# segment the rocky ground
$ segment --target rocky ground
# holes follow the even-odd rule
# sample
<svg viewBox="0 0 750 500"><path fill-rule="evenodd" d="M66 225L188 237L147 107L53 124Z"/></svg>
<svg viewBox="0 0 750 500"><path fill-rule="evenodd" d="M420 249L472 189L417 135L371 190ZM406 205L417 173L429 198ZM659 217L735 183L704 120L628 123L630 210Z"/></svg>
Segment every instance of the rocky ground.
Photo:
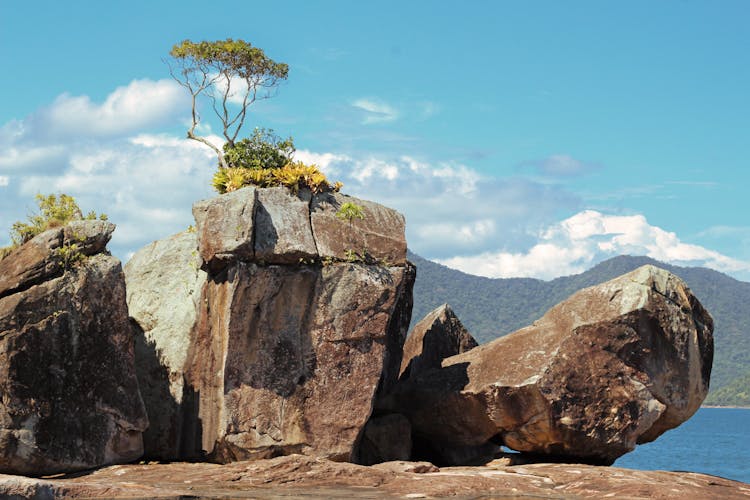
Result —
<svg viewBox="0 0 750 500"><path fill-rule="evenodd" d="M555 499L600 498L634 499L673 498L694 499L703 498L750 499L750 485L709 475L683 472L638 471L612 467L546 463L511 465L511 459L502 458L480 467L450 467L439 469L426 462L391 462L369 467L293 455L266 460L237 462L225 465L202 463L185 463L125 465L110 466L92 472L35 479L20 476L0 475L0 496L7 498L250 498L266 499L287 498L433 498L446 497L472 499L517 498L551 498Z"/></svg>

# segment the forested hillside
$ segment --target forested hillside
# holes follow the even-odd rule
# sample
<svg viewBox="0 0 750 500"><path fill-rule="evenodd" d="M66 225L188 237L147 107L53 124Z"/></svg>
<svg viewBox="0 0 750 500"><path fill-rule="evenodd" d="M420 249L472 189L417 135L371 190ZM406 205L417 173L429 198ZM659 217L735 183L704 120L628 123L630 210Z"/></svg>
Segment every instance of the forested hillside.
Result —
<svg viewBox="0 0 750 500"><path fill-rule="evenodd" d="M739 281L717 271L698 267L680 267L662 263L646 257L619 256L603 262L583 273L547 281L527 278L495 279L474 276L448 268L410 253L409 259L417 265L417 274L412 325L441 303L449 303L464 324L480 343L484 343L523 327L538 319L548 309L579 289L606 281L645 264L653 264L668 270L684 279L715 319L715 356L709 397L706 402L712 404L742 404L740 396L744 389L746 399L750 372L750 283ZM719 393L722 387L728 388Z"/></svg>

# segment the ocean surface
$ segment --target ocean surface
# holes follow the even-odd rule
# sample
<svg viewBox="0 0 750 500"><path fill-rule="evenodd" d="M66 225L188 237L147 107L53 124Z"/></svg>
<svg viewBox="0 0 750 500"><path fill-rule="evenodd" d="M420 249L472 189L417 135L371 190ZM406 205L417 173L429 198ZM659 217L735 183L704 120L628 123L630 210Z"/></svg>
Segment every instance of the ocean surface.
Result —
<svg viewBox="0 0 750 500"><path fill-rule="evenodd" d="M635 469L701 472L750 483L750 409L720 408L702 408L686 422L677 428L666 432L654 442L637 446L634 451L623 456L615 462L615 466Z"/></svg>

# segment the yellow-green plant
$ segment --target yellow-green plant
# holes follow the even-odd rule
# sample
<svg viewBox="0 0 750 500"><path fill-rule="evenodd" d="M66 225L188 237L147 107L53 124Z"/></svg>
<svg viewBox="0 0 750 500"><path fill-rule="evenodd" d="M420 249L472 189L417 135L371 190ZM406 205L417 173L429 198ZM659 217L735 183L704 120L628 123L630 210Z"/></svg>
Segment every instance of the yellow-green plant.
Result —
<svg viewBox="0 0 750 500"><path fill-rule="evenodd" d="M303 188L309 188L314 194L325 191L337 191L344 185L339 182L331 184L323 173L314 165L309 165L299 162L291 162L280 168L243 168L239 167L221 168L215 174L213 180L213 187L220 193L227 193L245 186L253 185L261 187L286 186L296 193Z"/></svg>
<svg viewBox="0 0 750 500"><path fill-rule="evenodd" d="M351 223L354 219L364 219L364 211L362 206L352 202L345 202L340 206L335 215L338 218L342 220L346 220Z"/></svg>
<svg viewBox="0 0 750 500"><path fill-rule="evenodd" d="M81 252L77 243L73 242L68 242L55 250L54 255L58 258L64 269L68 269L84 259L85 255Z"/></svg>
<svg viewBox="0 0 750 500"><path fill-rule="evenodd" d="M37 194L36 198L40 213L28 215L28 222L17 221L12 225L11 238L14 247L23 244L42 232L48 229L62 226L73 220L92 220L96 219L107 220L106 214L97 215L93 210L84 216L73 197L65 194L56 195L52 194L47 195Z"/></svg>

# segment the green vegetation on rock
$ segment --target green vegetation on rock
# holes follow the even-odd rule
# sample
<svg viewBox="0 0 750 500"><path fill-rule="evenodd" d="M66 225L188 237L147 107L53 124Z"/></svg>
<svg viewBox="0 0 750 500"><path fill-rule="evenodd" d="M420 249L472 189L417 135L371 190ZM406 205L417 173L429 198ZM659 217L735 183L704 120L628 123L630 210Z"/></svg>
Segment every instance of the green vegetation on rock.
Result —
<svg viewBox="0 0 750 500"><path fill-rule="evenodd" d="M344 202L339 208L336 213L336 217L342 220L347 220L350 224L355 219L364 219L364 214L362 206L352 202Z"/></svg>
<svg viewBox="0 0 750 500"><path fill-rule="evenodd" d="M493 279L469 275L427 260L410 253L409 258L417 267L417 277L414 290L412 326L438 305L448 303L472 335L482 344L528 325L540 317L551 307L580 289L606 281L646 264L652 264L674 273L685 281L714 318L715 355L707 404L745 405L742 393L748 390L747 374L750 369L750 315L746 306L750 301L750 283L738 281L719 272L704 268L672 266L646 257L621 256L610 259L581 274L545 281L527 278ZM721 403L717 402L715 394L721 395Z"/></svg>
<svg viewBox="0 0 750 500"><path fill-rule="evenodd" d="M251 137L233 143L227 142L223 147L226 161L232 167L251 169L279 169L292 162L293 157L296 150L292 138L282 139L270 129L255 128Z"/></svg>
<svg viewBox="0 0 750 500"><path fill-rule="evenodd" d="M239 167L219 168L213 178L212 184L219 193L227 193L251 185L262 187L286 186L296 193L302 188L308 188L313 193L328 191L337 191L341 188L342 184L338 182L333 184L329 183L325 175L314 165L307 165L302 162L291 162L280 168L245 168Z"/></svg>
<svg viewBox="0 0 750 500"><path fill-rule="evenodd" d="M292 138L282 139L271 130L256 128L250 137L237 140L246 119L249 107L258 100L273 97L273 92L288 75L288 66L268 58L262 50L245 41L229 39L224 40L194 42L187 39L172 47L168 63L172 77L191 94L191 111L192 121L187 133L188 138L202 143L212 149L217 155L219 167L212 181L213 187L222 194L250 185L263 187L286 186L295 192L304 187L308 188L314 193L324 191L339 191L341 183L330 183L316 165L306 165L292 160L295 150ZM199 99L208 101L222 125L222 134L227 142L220 148L206 137L195 134L201 120L198 105Z"/></svg>
<svg viewBox="0 0 750 500"><path fill-rule="evenodd" d="M66 194L57 195L53 194L45 195L37 194L36 197L39 213L28 215L27 222L16 221L12 226L10 234L12 242L11 246L0 249L0 260L9 254L15 248L30 240L37 235L49 229L63 226L69 222L76 220L107 220L106 214L97 214L93 211L84 215L73 197Z"/></svg>

